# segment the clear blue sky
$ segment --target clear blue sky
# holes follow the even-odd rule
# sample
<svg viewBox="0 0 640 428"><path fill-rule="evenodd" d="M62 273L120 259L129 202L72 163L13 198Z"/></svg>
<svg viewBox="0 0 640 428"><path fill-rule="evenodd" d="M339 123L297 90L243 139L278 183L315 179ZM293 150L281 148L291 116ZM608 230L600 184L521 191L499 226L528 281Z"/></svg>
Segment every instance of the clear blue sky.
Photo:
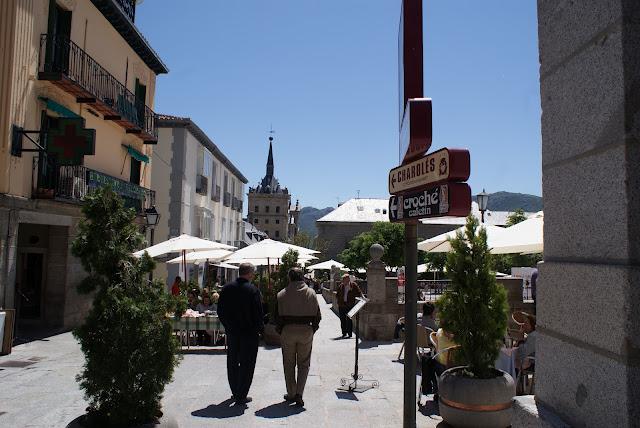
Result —
<svg viewBox="0 0 640 428"><path fill-rule="evenodd" d="M276 132L274 150L276 176L304 206L326 207L356 196L359 189L361 197L387 197L387 171L398 164L397 40L400 0L147 0L137 9L136 23L171 70L158 78L155 106L157 112L191 117L217 144L255 186L265 172L270 123ZM463 147L471 150L471 185L474 195L484 187L490 192L503 190L541 195L541 143L536 4L535 0L424 0L425 96L433 98L434 141L431 150L447 147Z"/></svg>

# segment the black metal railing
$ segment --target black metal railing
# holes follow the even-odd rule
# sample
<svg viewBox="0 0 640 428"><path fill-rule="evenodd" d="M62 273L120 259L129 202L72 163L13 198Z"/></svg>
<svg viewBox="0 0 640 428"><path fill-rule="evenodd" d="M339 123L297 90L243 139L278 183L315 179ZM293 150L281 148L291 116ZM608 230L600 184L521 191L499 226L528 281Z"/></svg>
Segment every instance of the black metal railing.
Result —
<svg viewBox="0 0 640 428"><path fill-rule="evenodd" d="M137 101L135 95L82 49L65 36L61 35L42 34L40 41L39 72L40 79L51 80L61 74L95 98L95 102L103 104L123 119L131 123L141 131L157 138L156 115L150 108L143 103Z"/></svg>
<svg viewBox="0 0 640 428"><path fill-rule="evenodd" d="M127 16L131 21L131 22L135 22L135 18L136 0L116 0L116 2L120 7L121 9Z"/></svg>
<svg viewBox="0 0 640 428"><path fill-rule="evenodd" d="M228 192L224 192L223 202L224 206L229 207L231 204L231 194Z"/></svg>
<svg viewBox="0 0 640 428"><path fill-rule="evenodd" d="M208 178L205 176L198 174L196 176L196 193L207 196L208 191Z"/></svg>
<svg viewBox="0 0 640 428"><path fill-rule="evenodd" d="M214 190L212 185L212 190L211 199L216 202L220 202L221 198L221 187L218 185L216 185Z"/></svg>
<svg viewBox="0 0 640 428"><path fill-rule="evenodd" d="M419 280L417 286L419 295L422 297L422 300L430 301L434 301L438 299L450 285L450 280Z"/></svg>
<svg viewBox="0 0 640 428"><path fill-rule="evenodd" d="M155 191L140 186L112 176L78 165L56 165L52 158L45 155L34 158L34 167L35 179L34 198L52 198L65 200L69 202L81 203L85 196L98 188L110 186L114 192L122 197L126 206L135 209L139 213L155 205Z"/></svg>

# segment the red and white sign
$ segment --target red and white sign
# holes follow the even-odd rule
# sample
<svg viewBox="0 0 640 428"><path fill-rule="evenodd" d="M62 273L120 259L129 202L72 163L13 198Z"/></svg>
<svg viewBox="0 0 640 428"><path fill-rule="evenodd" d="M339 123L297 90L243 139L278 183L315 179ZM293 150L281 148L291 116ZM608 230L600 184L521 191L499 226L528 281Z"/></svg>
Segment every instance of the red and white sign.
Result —
<svg viewBox="0 0 640 428"><path fill-rule="evenodd" d="M417 160L400 166L391 170L389 174L389 193L393 194L446 181L454 181L464 182L469 178L470 172L470 155L468 150L464 149L449 149L445 148L432 153Z"/></svg>

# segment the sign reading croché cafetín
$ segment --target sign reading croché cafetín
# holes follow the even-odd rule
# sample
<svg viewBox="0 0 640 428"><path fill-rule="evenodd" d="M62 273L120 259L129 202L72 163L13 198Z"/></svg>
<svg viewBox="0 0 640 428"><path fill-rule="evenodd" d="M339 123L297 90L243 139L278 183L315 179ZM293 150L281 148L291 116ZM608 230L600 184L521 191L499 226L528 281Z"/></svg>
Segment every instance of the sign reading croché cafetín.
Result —
<svg viewBox="0 0 640 428"><path fill-rule="evenodd" d="M465 181L469 178L470 172L470 158L469 151L465 149L449 149L445 148L425 156L415 161L400 166L391 170L389 174L389 193L393 194L446 181Z"/></svg>
<svg viewBox="0 0 640 428"><path fill-rule="evenodd" d="M469 186L465 183L444 183L415 191L391 196L389 200L389 217L391 222L400 222L424 218L444 216L467 216L471 202L471 191Z"/></svg>

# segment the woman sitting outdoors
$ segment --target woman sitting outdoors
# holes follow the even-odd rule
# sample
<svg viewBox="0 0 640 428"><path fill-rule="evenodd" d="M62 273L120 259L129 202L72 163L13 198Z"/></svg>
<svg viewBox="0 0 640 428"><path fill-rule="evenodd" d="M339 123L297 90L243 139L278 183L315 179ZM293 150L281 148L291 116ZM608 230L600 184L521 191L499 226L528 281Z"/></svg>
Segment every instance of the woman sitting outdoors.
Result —
<svg viewBox="0 0 640 428"><path fill-rule="evenodd" d="M535 357L535 346L537 334L536 329L536 319L535 315L529 314L521 311L518 318L516 321L520 326L521 331L525 334L524 340L520 342L513 352L516 352L515 357L516 368L520 370L530 368L533 364L532 360L526 357Z"/></svg>

